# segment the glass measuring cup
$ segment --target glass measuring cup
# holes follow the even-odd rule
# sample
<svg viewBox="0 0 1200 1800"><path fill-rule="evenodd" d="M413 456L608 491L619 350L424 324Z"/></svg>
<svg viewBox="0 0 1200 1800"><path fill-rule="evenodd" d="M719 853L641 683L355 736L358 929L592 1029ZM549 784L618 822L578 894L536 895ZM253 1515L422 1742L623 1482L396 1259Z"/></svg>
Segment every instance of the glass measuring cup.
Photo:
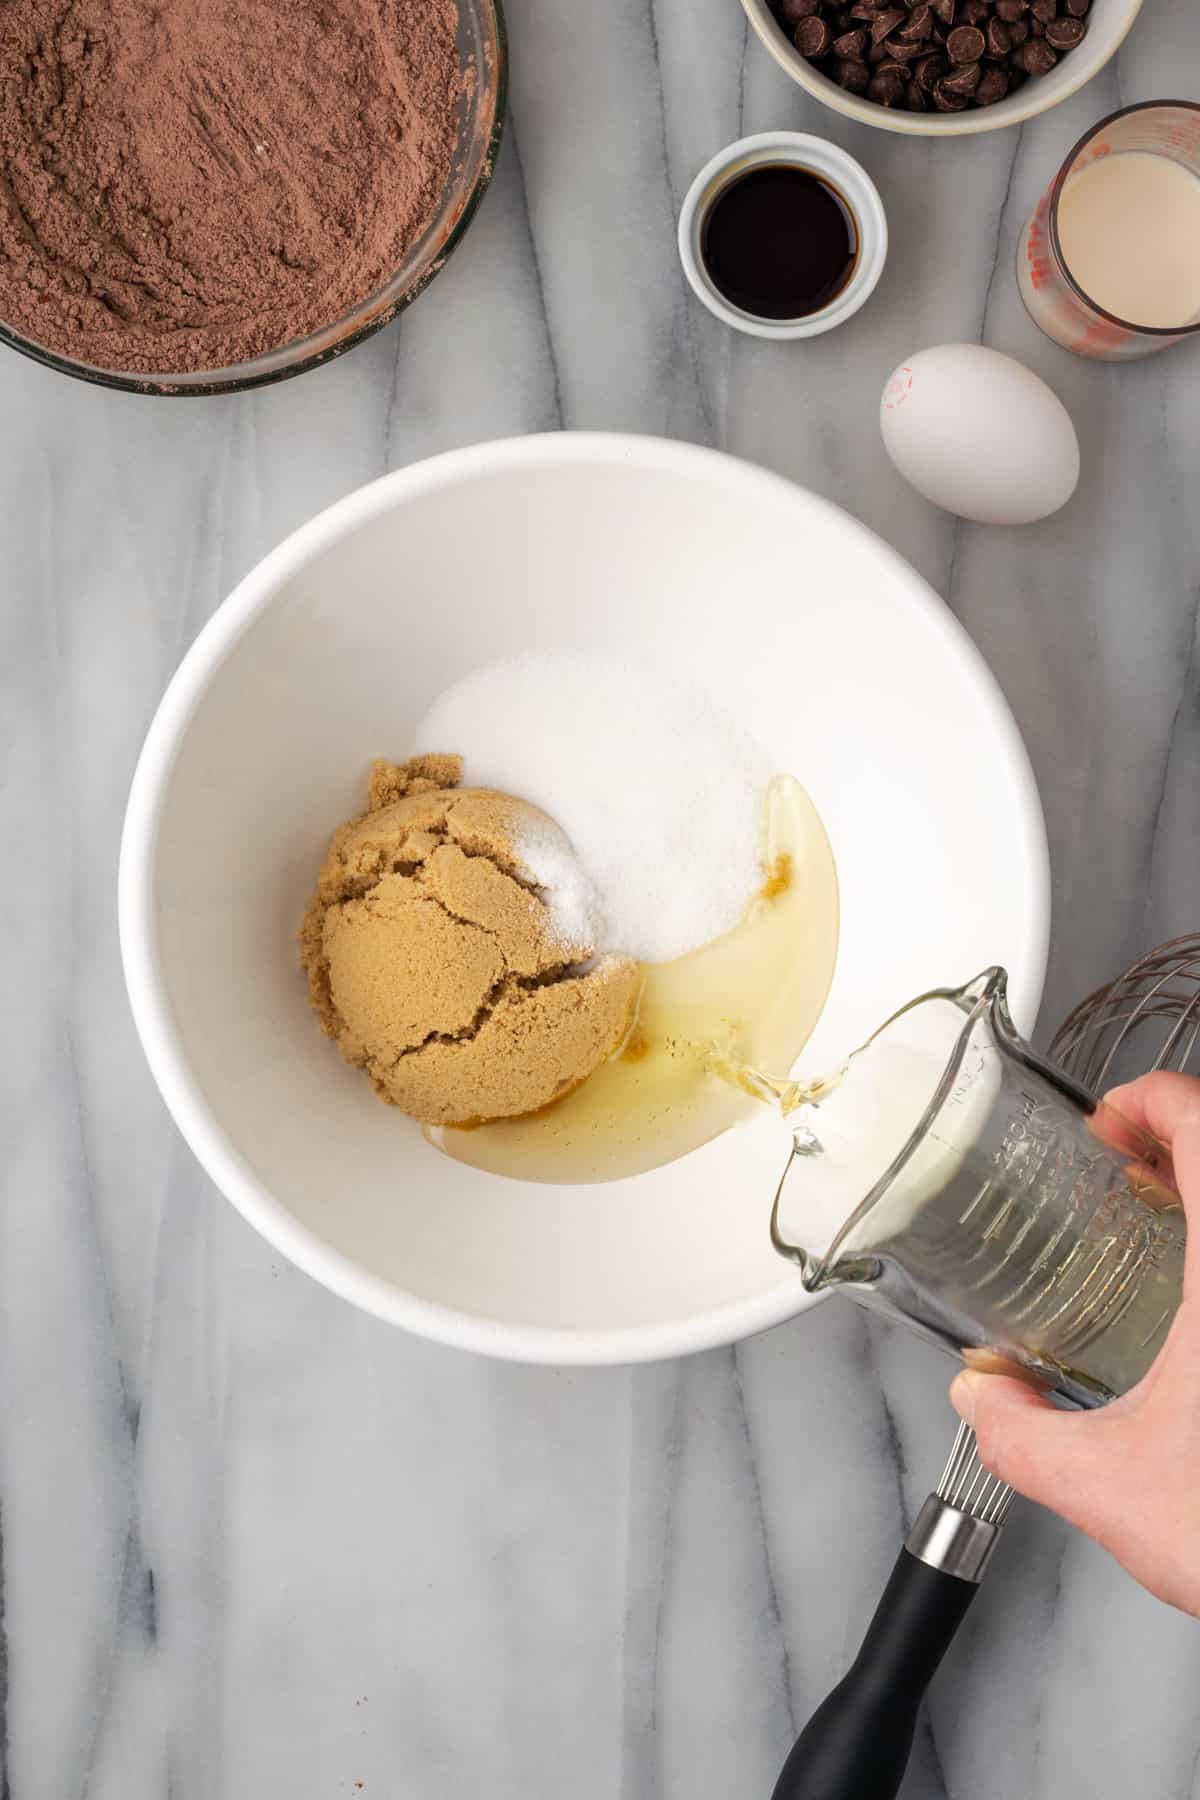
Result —
<svg viewBox="0 0 1200 1800"><path fill-rule="evenodd" d="M1200 315L1182 319L1165 326L1135 325L1106 310L1083 289L1065 260L1060 232L1060 205L1067 183L1103 158L1136 153L1169 159L1200 178L1200 105L1183 101L1141 103L1113 114L1094 125L1074 147L1036 209L1018 244L1017 277L1022 299L1035 324L1054 341L1077 354L1104 360L1131 360L1170 346L1200 331ZM1180 221L1180 232L1187 231L1186 221Z"/></svg>
<svg viewBox="0 0 1200 1800"><path fill-rule="evenodd" d="M978 1366L1016 1365L1079 1406L1100 1405L1141 1380L1163 1343L1182 1294L1186 1224L1164 1150L1031 1050L1016 1032L1006 1007L1006 972L994 967L963 988L925 994L888 1020L833 1079L804 1089L793 1150L777 1191L771 1229L775 1248L799 1264L811 1292L844 1285L855 1298L895 1314Z"/></svg>

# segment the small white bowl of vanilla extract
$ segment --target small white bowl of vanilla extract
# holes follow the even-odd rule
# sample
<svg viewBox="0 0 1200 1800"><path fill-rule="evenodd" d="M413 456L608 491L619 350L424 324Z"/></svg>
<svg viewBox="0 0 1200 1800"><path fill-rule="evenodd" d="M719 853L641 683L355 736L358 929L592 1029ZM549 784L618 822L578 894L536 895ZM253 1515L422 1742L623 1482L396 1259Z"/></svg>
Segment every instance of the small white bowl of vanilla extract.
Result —
<svg viewBox="0 0 1200 1800"><path fill-rule="evenodd" d="M844 322L864 304L878 283L888 252L887 219L875 184L856 160L831 142L806 133L777 131L744 138L720 151L696 176L681 208L678 231L680 257L692 289L714 315L743 332L767 338L793 339L816 336Z"/></svg>

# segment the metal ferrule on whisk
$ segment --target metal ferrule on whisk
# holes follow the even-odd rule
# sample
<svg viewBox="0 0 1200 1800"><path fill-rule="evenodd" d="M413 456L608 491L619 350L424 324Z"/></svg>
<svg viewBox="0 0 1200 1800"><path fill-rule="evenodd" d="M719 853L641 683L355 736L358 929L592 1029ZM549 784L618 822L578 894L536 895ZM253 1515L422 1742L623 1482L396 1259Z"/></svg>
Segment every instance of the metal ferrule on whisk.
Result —
<svg viewBox="0 0 1200 1800"><path fill-rule="evenodd" d="M931 1567L976 1585L982 1580L1011 1505L1014 1493L1006 1484L988 1472L979 1461L974 1432L965 1423L961 1425L935 1493L926 1500L905 1542L909 1553Z"/></svg>

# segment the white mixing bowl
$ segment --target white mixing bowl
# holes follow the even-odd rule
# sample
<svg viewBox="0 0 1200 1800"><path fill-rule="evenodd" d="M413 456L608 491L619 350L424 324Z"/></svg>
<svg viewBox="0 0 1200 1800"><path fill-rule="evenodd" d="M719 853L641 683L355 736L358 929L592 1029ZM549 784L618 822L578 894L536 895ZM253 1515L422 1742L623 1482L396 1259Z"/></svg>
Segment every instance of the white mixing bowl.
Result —
<svg viewBox="0 0 1200 1800"><path fill-rule="evenodd" d="M844 920L834 989L804 1065L812 1068L860 1038L900 1000L998 961L1010 967L1018 1024L1030 1026L1041 994L1048 929L1048 861L1038 797L1022 743L994 680L950 613L902 559L844 512L777 477L713 452L645 438L564 434L474 446L392 474L338 503L273 551L230 595L187 654L152 724L131 792L121 857L121 940L133 1010L155 1077L180 1129L213 1180L277 1249L333 1290L379 1316L448 1343L524 1360L591 1363L649 1359L728 1342L781 1320L808 1304L797 1274L768 1247L769 1204L789 1139L769 1113L671 1166L630 1181L562 1189L507 1181L443 1159L342 1060L310 1015L293 937L331 829L360 806L369 759L406 754L412 729L436 693L470 668L523 648L554 646L632 655L708 689L756 732L776 767L799 776L825 819L838 863Z"/></svg>

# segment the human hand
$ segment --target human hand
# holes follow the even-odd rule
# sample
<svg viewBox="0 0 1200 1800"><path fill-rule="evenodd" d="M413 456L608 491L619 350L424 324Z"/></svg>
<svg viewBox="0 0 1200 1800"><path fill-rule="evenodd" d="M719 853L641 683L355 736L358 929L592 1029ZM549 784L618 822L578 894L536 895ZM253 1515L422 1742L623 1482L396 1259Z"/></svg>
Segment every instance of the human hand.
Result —
<svg viewBox="0 0 1200 1800"><path fill-rule="evenodd" d="M1161 1353L1138 1386L1098 1411L1063 1413L1023 1380L969 1370L957 1376L950 1393L956 1411L975 1428L983 1465L1026 1497L1059 1513L1109 1551L1151 1593L1186 1612L1200 1616L1200 1079L1159 1072L1112 1091L1097 1111L1101 1136L1105 1110L1121 1115L1118 1123L1155 1137L1171 1154L1174 1184L1188 1213L1189 1231L1182 1302Z"/></svg>

